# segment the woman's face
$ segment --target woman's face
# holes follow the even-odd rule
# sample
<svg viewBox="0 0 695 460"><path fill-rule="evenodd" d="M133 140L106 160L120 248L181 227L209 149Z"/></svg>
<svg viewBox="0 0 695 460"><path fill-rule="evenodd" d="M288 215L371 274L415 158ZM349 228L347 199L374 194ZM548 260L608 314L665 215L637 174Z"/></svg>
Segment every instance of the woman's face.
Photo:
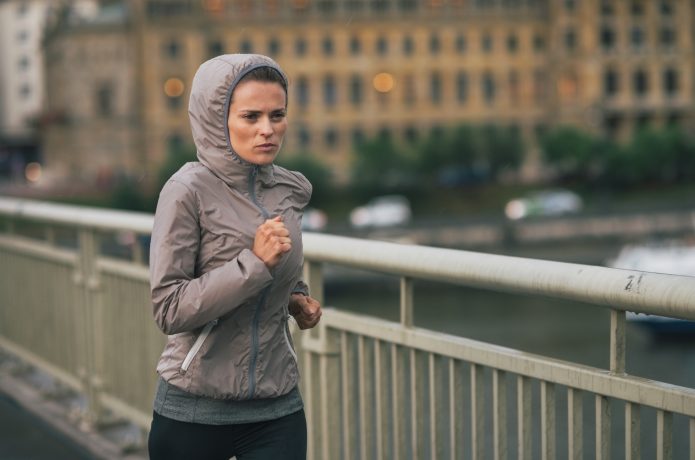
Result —
<svg viewBox="0 0 695 460"><path fill-rule="evenodd" d="M228 126L231 145L236 153L243 159L253 164L262 165L271 164L279 152L287 126L286 111L286 95L283 88L280 84L272 82L251 81L243 82L237 85L233 92L232 99L229 109Z"/></svg>

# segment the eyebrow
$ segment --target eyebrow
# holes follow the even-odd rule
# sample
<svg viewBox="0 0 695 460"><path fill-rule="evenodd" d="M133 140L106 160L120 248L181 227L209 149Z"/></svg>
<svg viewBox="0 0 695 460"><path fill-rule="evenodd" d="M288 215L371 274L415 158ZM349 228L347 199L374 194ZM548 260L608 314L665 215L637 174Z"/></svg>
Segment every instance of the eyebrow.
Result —
<svg viewBox="0 0 695 460"><path fill-rule="evenodd" d="M260 114L264 112L262 110L254 109L245 109L243 108L239 110L239 112L243 112L251 114ZM270 111L271 113L276 112L285 112L287 108L281 107L279 108L271 109Z"/></svg>

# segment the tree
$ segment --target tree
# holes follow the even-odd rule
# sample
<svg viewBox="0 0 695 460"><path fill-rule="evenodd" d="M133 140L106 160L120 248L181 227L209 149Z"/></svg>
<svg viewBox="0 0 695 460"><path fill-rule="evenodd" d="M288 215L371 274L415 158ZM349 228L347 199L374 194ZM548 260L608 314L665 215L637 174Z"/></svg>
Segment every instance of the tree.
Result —
<svg viewBox="0 0 695 460"><path fill-rule="evenodd" d="M590 135L573 127L560 127L545 135L541 142L544 161L555 168L562 177L574 177L582 179L589 179L598 174L602 168L604 159L598 156L599 148L596 140Z"/></svg>
<svg viewBox="0 0 695 460"><path fill-rule="evenodd" d="M313 189L311 204L317 207L324 207L329 204L333 195L332 178L331 172L327 166L318 159L312 155L307 153L300 153L289 156L282 154L278 157L277 163L287 169L297 171L303 174L309 181L312 185Z"/></svg>
<svg viewBox="0 0 695 460"><path fill-rule="evenodd" d="M488 170L490 175L494 178L504 171L517 171L522 161L523 153L523 148L520 137L517 131L509 128L492 125L486 125L479 131L481 158Z"/></svg>
<svg viewBox="0 0 695 460"><path fill-rule="evenodd" d="M412 184L411 162L409 158L402 150L397 147L389 135L381 134L358 145L354 152L351 182L357 191L365 197L376 194L403 190L409 188Z"/></svg>

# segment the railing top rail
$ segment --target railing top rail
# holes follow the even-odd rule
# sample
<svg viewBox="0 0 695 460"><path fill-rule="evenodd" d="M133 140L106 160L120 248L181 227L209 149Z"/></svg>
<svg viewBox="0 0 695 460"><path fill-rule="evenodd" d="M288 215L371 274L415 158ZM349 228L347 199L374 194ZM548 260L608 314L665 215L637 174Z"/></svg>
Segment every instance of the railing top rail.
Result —
<svg viewBox="0 0 695 460"><path fill-rule="evenodd" d="M148 234L152 231L153 218L151 214L145 213L60 204L32 200L0 197L0 215L48 223L75 226L110 231L131 231L141 234Z"/></svg>
<svg viewBox="0 0 695 460"><path fill-rule="evenodd" d="M473 287L571 299L608 307L685 319L695 320L695 277L671 275L489 254L458 250L399 244L320 234L306 233L304 237L304 255L310 261L331 263L401 276L454 283ZM114 231L132 231L143 234L149 234L154 220L151 214L64 205L23 199L0 198L0 215L22 218L43 222Z"/></svg>
<svg viewBox="0 0 695 460"><path fill-rule="evenodd" d="M570 299L625 310L695 320L695 277L663 274L560 262L480 253L476 252L374 241L319 234L306 234L304 238L304 255L309 260L336 264L415 278L449 282L474 287Z"/></svg>

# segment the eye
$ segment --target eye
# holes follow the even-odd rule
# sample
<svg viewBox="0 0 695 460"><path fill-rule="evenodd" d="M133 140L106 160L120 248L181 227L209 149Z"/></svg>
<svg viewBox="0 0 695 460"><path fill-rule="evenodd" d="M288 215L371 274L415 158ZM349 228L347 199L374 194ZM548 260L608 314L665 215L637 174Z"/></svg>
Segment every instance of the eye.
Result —
<svg viewBox="0 0 695 460"><path fill-rule="evenodd" d="M258 114L254 113L246 113L242 115L242 119L243 118L250 121L254 121L258 119Z"/></svg>
<svg viewBox="0 0 695 460"><path fill-rule="evenodd" d="M286 117L286 113L283 111L278 111L280 112L275 112L271 114L271 118L274 120L279 121Z"/></svg>

